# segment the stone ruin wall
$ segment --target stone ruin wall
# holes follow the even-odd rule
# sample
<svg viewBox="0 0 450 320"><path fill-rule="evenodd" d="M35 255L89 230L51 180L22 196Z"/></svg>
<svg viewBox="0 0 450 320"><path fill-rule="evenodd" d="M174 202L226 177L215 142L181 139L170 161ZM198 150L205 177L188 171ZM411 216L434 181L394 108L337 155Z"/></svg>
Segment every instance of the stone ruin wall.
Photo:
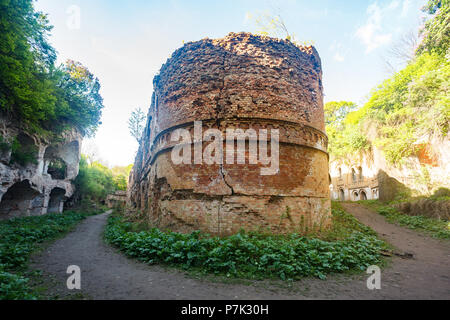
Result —
<svg viewBox="0 0 450 320"><path fill-rule="evenodd" d="M161 228L181 232L201 231L222 236L235 233L242 229L248 230L262 230L276 233L301 232L314 227L329 225L330 219L330 204L327 145L328 141L325 133L321 61L316 50L311 47L299 47L287 41L241 33L237 34L232 33L223 39L213 40L207 39L187 44L175 52L163 67L154 81L154 92L144 135L130 179L128 194L128 206L147 215L151 224ZM193 136L194 121L203 121L204 130L211 128L222 130L224 136L227 128L280 130L280 170L277 175L263 176L259 173L262 165L249 165L247 152L245 165L205 165L174 165L171 160L171 151L174 145L170 136L176 128L188 129Z"/></svg>
<svg viewBox="0 0 450 320"><path fill-rule="evenodd" d="M365 200L361 195L363 191L368 200L378 199L382 201L391 201L405 193L410 193L414 196L429 196L440 188L450 189L450 139L447 137L443 139L427 139L426 143L413 146L420 150L417 153L405 158L402 165L395 166L388 163L382 150L374 146L366 153L349 155L346 160L330 160L330 174L332 181L332 200L353 201ZM425 167L428 178L424 173ZM356 172L356 179L352 173Z"/></svg>
<svg viewBox="0 0 450 320"><path fill-rule="evenodd" d="M64 208L64 203L73 195L75 190L72 181L78 176L81 153L82 136L78 131L74 130L67 132L61 136L58 143L50 143L36 136L24 133L17 121L0 116L0 134L3 140L10 142L16 137L23 148L36 148L36 162L23 165L11 162L11 149L0 150L0 220L18 217L41 215L48 213L61 213ZM65 164L65 173L53 173L49 168L50 164L56 160Z"/></svg>

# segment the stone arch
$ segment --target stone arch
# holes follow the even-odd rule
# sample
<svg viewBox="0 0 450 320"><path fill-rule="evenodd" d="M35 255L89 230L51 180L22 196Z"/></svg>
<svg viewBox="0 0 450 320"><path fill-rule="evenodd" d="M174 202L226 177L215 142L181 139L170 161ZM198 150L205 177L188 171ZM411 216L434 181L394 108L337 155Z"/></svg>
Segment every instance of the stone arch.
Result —
<svg viewBox="0 0 450 320"><path fill-rule="evenodd" d="M345 201L345 194L344 189L340 188L342 189L339 189L339 200L341 201Z"/></svg>
<svg viewBox="0 0 450 320"><path fill-rule="evenodd" d="M34 139L28 135L22 132L16 137L16 141L21 145L15 153L14 150L11 154L11 161L22 166L26 166L30 164L37 164L37 161L39 149Z"/></svg>
<svg viewBox="0 0 450 320"><path fill-rule="evenodd" d="M64 180L67 175L67 165L65 161L59 157L57 148L50 146L46 150L44 156L44 166L43 173L48 174L55 180Z"/></svg>
<svg viewBox="0 0 450 320"><path fill-rule="evenodd" d="M30 213L30 211L33 207L33 200L38 197L39 197L40 193L32 188L28 179L15 184L11 186L3 196L0 205L0 219L6 219L15 217L28 216Z"/></svg>
<svg viewBox="0 0 450 320"><path fill-rule="evenodd" d="M49 198L47 213L62 213L63 211L63 206L64 204L66 191L64 189L60 188L54 188L51 192Z"/></svg>
<svg viewBox="0 0 450 320"><path fill-rule="evenodd" d="M363 190L361 190L360 193L360 200L368 200L368 198L366 192Z"/></svg>
<svg viewBox="0 0 450 320"><path fill-rule="evenodd" d="M359 196L360 196L358 192L359 191L353 191L352 196L353 194L353 201L357 201L359 200Z"/></svg>
<svg viewBox="0 0 450 320"><path fill-rule="evenodd" d="M372 190L372 198L374 199L378 199L378 188L377 190L376 188Z"/></svg>
<svg viewBox="0 0 450 320"><path fill-rule="evenodd" d="M357 176L356 171L353 167L352 170L352 180L353 182L357 182Z"/></svg>
<svg viewBox="0 0 450 320"><path fill-rule="evenodd" d="M358 168L358 175L359 181L363 181L363 170L361 166L359 167Z"/></svg>

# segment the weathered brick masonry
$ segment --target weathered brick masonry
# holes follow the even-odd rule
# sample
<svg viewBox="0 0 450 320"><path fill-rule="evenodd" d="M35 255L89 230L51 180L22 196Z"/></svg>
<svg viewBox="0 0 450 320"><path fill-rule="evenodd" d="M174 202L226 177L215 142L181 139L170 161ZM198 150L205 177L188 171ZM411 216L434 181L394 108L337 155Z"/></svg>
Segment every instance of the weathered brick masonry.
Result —
<svg viewBox="0 0 450 320"><path fill-rule="evenodd" d="M207 39L187 44L175 52L163 67L154 81L154 93L143 140L137 155L134 170L131 175L127 201L131 207L146 213L151 222L159 227L181 232L199 230L216 235L236 234L240 229L251 230L259 229L279 233L310 230L314 226L329 224L330 208L327 141L324 129L323 95L321 61L316 50L311 47L299 47L287 41L241 33L237 34L232 33L223 39L213 40ZM278 175L264 176L260 174L260 165L238 165L206 165L174 165L171 159L171 151L174 144L171 140L171 133L178 128L185 128L193 134L195 121L201 120L205 129L216 128L225 133L227 128L280 130L280 171ZM203 149L209 143L204 142Z"/></svg>

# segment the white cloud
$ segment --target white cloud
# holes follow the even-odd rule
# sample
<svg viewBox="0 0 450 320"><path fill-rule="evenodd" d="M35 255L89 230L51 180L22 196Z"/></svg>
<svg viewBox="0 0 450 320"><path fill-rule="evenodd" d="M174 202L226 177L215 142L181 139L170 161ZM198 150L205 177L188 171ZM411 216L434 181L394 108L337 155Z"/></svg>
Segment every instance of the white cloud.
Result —
<svg viewBox="0 0 450 320"><path fill-rule="evenodd" d="M349 50L344 48L344 47L341 43L334 41L332 45L330 47L330 51L334 52L333 59L338 62L342 62L345 61L347 54Z"/></svg>
<svg viewBox="0 0 450 320"><path fill-rule="evenodd" d="M403 18L407 16L411 7L411 0L404 0L403 3L401 17Z"/></svg>
<svg viewBox="0 0 450 320"><path fill-rule="evenodd" d="M333 58L337 61L340 62L341 62L345 61L345 57L341 54L342 53L336 52Z"/></svg>
<svg viewBox="0 0 450 320"><path fill-rule="evenodd" d="M368 18L365 24L356 31L356 35L360 40L366 47L366 52L367 54L378 48L387 44L391 42L392 38L392 33L387 32L383 30L383 22L388 23L383 20L386 20L386 15L396 9L400 6L400 2L396 0L391 2L391 3L384 7L380 7L377 2L370 5L367 9Z"/></svg>

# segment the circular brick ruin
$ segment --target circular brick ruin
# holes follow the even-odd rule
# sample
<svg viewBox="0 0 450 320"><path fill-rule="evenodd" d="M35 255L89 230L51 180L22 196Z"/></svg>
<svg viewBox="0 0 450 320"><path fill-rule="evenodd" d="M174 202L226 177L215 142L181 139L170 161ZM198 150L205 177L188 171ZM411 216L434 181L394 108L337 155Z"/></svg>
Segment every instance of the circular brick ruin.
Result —
<svg viewBox="0 0 450 320"><path fill-rule="evenodd" d="M325 133L321 61L317 52L313 47L300 47L288 41L242 33L231 33L226 38L214 40L207 39L186 44L175 52L154 79L154 92L145 131L137 156L128 191L128 205L149 219L153 226L179 232L188 232L199 230L210 234L223 236L236 233L243 229L247 231L268 231L272 233L306 232L329 225L331 213L330 207L327 145L328 141ZM279 130L279 172L272 175L261 175L261 168L269 166L261 163L249 165L249 151L248 140L245 154L246 164L175 164L171 157L173 149L177 142L172 141L175 130L182 129L188 130L194 138L194 121L202 121L203 130L218 129L226 136L227 129L267 130L270 149L273 130ZM197 142L204 150L210 142ZM196 139L192 139L193 160Z"/></svg>

